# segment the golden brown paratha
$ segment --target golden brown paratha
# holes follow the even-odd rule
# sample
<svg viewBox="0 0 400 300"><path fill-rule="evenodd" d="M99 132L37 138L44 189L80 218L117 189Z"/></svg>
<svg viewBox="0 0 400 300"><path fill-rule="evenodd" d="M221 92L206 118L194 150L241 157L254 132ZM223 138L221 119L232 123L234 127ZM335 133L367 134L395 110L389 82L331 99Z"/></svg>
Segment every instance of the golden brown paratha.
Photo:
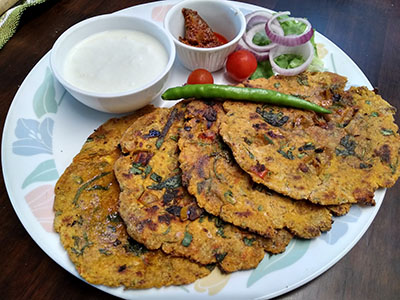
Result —
<svg viewBox="0 0 400 300"><path fill-rule="evenodd" d="M292 235L283 232L275 242L265 241L248 232L239 229L222 221L218 218L206 214L197 204L195 200L182 185L181 178L181 172L178 162L178 147L177 142L179 128L183 127L183 120L184 104L180 104L172 108L159 108L153 112L137 120L125 133L121 141L121 148L124 154L115 164L114 170L122 191L120 195L120 214L127 225L128 232L134 239L139 241L151 249L161 249L167 253L177 256L187 257L202 264L217 263L224 271L229 272L256 267L264 255L264 247L270 247L272 251L281 252L290 240Z"/></svg>
<svg viewBox="0 0 400 300"><path fill-rule="evenodd" d="M332 222L332 217L329 211L324 207L312 204L307 201L296 201L272 192L253 182L248 174L241 170L233 158L230 152L218 134L219 121L224 115L221 103L208 103L200 101L192 101L187 106L184 126L185 130L181 130L179 145L181 152L179 158L181 168L183 172L183 178L188 187L189 192L196 197L198 204L208 212L219 217L225 221L267 237L274 237L277 231L281 229L287 229L297 236L304 238L313 238L330 229Z"/></svg>
<svg viewBox="0 0 400 300"><path fill-rule="evenodd" d="M235 159L244 171L250 174L253 180L266 186L271 189L295 199L307 199L315 203L325 205L338 205L348 203L357 203L374 204L373 196L376 188L392 186L400 175L399 160L400 138L393 118L394 108L373 92L364 87L352 88L348 91L343 90L345 78L326 72L324 73L306 73L293 77L278 76L267 80L263 79L246 82L247 85L267 88L298 95L310 101L329 107L334 112L329 115L319 115L313 112L281 107L249 103L228 101L224 103L225 115L220 127L220 134L232 150Z"/></svg>
<svg viewBox="0 0 400 300"><path fill-rule="evenodd" d="M207 275L211 272L204 267L185 259L168 256L161 251L150 251L127 235L126 228L118 213L118 198L120 190L113 174L113 163L120 155L117 145L122 134L138 116L151 112L154 108L148 107L131 116L119 119L112 119L101 126L89 137L79 153L57 182L55 190L55 200L54 205L55 213L54 228L60 235L61 241L69 256L81 276L90 283L111 286L122 286L135 289L187 284Z"/></svg>

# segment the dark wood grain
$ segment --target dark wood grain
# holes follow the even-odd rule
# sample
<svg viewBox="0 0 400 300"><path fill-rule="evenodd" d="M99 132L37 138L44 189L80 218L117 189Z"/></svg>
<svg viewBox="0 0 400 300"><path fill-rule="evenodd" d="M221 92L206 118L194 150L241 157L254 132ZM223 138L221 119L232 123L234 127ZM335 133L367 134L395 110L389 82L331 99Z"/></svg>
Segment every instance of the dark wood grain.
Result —
<svg viewBox="0 0 400 300"><path fill-rule="evenodd" d="M304 0L300 1L280 0L268 0L266 1L242 1L277 10L290 10L294 16L307 16L316 29L341 48L354 60L380 94L395 107L400 108L400 1L378 0ZM400 182L389 189L379 213L366 233L349 253L325 273L307 284L279 298L280 299L398 299L400 294L400 232L398 222L400 214ZM42 251L26 232L16 215L11 205L1 175L0 214L4 221L0 227L0 294L2 299L114 299L108 295L76 278L60 267ZM26 76L43 55L48 52L59 35L72 25L88 17L112 12L149 1L133 1L49 0L44 4L34 7L25 12L15 35L0 52L0 85L1 123L3 128L8 109L16 92ZM400 117L398 111L395 119L399 125Z"/></svg>

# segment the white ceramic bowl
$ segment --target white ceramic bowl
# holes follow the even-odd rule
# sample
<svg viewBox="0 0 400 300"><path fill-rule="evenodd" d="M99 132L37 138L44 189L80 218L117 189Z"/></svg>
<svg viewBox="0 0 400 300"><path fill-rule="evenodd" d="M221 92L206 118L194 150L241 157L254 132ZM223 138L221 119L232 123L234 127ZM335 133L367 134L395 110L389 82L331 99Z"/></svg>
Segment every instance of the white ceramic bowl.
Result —
<svg viewBox="0 0 400 300"><path fill-rule="evenodd" d="M56 78L65 88L71 95L84 104L94 109L105 112L114 113L123 113L133 111L142 107L149 103L162 92L175 59L176 50L172 40L165 30L154 23L137 17L110 14L93 17L76 24L64 32L56 41L51 51L50 60L50 66ZM122 92L91 92L70 84L65 78L64 65L67 56L69 52L75 45L91 35L108 30L133 30L145 33L153 37L159 41L166 50L168 58L167 64L163 71L156 76L153 80L143 86Z"/></svg>
<svg viewBox="0 0 400 300"><path fill-rule="evenodd" d="M235 50L240 39L245 32L246 26L245 18L242 12L234 6L232 2L220 0L187 0L178 3L171 8L167 13L164 20L164 26L168 33L171 35L176 46L177 55L184 66L190 70L200 68L204 68L211 72L217 71L223 67L225 60L229 54ZM221 46L210 48L200 48L187 45L179 41L179 36L184 37L185 29L184 18L182 12L182 8L187 8L195 10L207 23L213 31L223 35L229 42Z"/></svg>

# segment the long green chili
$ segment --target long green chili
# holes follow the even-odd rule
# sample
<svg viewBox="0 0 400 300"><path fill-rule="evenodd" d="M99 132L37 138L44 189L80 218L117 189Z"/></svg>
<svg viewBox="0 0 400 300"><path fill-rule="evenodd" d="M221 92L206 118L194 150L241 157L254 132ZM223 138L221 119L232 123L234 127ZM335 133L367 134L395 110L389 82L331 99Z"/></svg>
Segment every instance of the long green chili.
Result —
<svg viewBox="0 0 400 300"><path fill-rule="evenodd" d="M217 100L222 99L245 101L258 102L276 105L293 107L308 110L314 111L318 113L332 113L331 111L318 105L297 97L272 90L257 88L240 87L227 85L205 84L188 84L183 86L175 87L167 89L161 96L163 100L176 100L184 98L213 99Z"/></svg>

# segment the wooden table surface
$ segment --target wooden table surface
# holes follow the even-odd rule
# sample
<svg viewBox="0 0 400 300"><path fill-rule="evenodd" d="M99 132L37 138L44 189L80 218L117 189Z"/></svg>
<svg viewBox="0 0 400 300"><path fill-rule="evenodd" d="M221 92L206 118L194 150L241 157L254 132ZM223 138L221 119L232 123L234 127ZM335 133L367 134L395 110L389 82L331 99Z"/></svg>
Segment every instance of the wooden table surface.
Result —
<svg viewBox="0 0 400 300"><path fill-rule="evenodd" d="M306 16L318 31L327 37L347 53L355 62L382 96L395 107L400 108L400 1L391 0L304 0L300 1L280 0L265 0L261 1L243 1L276 10L290 10L294 16ZM382 207L367 232L349 253L325 273L307 284L279 298L280 299L400 299L400 232L398 222L400 214L400 181L395 186L387 191ZM1 183L0 214L5 222L0 228L0 293L2 299L110 299L114 298L74 277L58 265L40 249L24 229L11 205L2 176ZM148 2L123 0L115 1L65 0L57 1L49 0L44 4L31 8L24 13L16 33L0 52L0 85L1 123L3 129L8 109L16 92L26 76L34 66L51 48L56 39L69 27L86 18L101 14L114 12L124 8ZM396 120L399 125L400 117L397 111Z"/></svg>

